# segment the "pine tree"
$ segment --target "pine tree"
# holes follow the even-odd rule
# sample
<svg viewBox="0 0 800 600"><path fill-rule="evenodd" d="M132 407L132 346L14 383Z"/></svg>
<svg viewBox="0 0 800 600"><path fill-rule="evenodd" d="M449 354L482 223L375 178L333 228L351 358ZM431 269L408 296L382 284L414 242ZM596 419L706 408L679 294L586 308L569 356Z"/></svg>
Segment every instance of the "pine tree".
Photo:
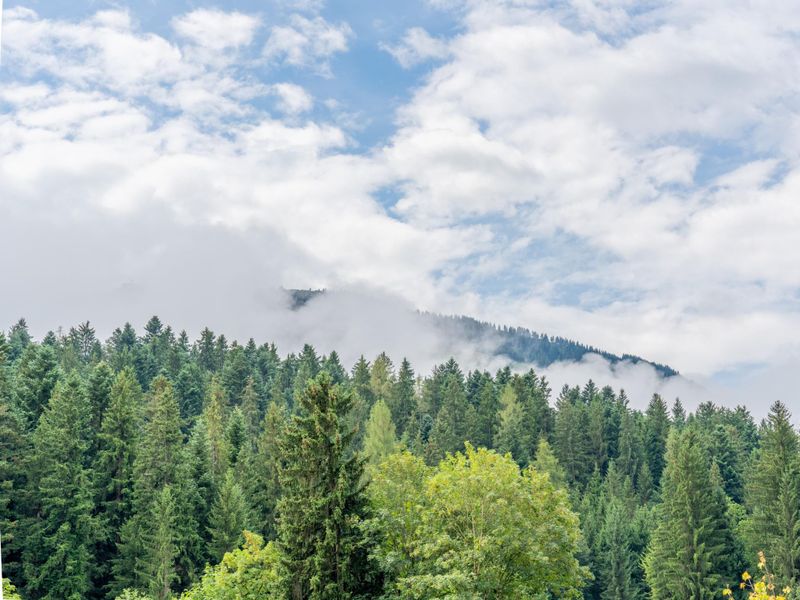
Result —
<svg viewBox="0 0 800 600"><path fill-rule="evenodd" d="M402 437L406 430L410 421L415 413L417 406L415 390L415 379L414 372L409 361L404 358L399 369L397 378L387 402L391 411L392 419L396 426L398 436Z"/></svg>
<svg viewBox="0 0 800 600"><path fill-rule="evenodd" d="M733 536L727 517L727 502L719 480L718 471L712 468L698 435L692 428L670 435L662 491L663 501L659 508L660 520L653 534L645 560L646 577L654 600L670 599L703 600L717 598L722 581L736 575L725 568L726 556L734 550Z"/></svg>
<svg viewBox="0 0 800 600"><path fill-rule="evenodd" d="M248 443L245 421L244 416L240 408L236 407L231 413L226 425L225 434L225 438L228 451L228 464L232 467L236 467L243 449Z"/></svg>
<svg viewBox="0 0 800 600"><path fill-rule="evenodd" d="M679 398L676 398L673 405L672 410L672 422L673 426L679 429L683 427L686 423L686 413L682 404Z"/></svg>
<svg viewBox="0 0 800 600"><path fill-rule="evenodd" d="M25 418L19 412L13 402L13 393L7 366L10 348L5 339L4 333L0 330L0 531L3 554L2 558L3 562L4 575L18 581L20 545L23 539L17 539L16 532L26 503L23 497L26 479L25 457L29 455L29 440L25 433Z"/></svg>
<svg viewBox="0 0 800 600"><path fill-rule="evenodd" d="M227 401L224 390L217 376L212 379L208 391L203 416L207 433L212 475L216 484L221 484L228 467L228 461L230 454L225 432Z"/></svg>
<svg viewBox="0 0 800 600"><path fill-rule="evenodd" d="M667 412L667 405L658 394L654 394L648 406L646 413L644 444L645 455L655 486L659 485L662 471L664 467L667 438L669 433L669 418Z"/></svg>
<svg viewBox="0 0 800 600"><path fill-rule="evenodd" d="M188 362L180 369L174 387L176 396L179 403L181 418L188 428L202 412L205 389L203 374L200 368L195 362Z"/></svg>
<svg viewBox="0 0 800 600"><path fill-rule="evenodd" d="M31 468L32 489L36 490L38 506L25 531L25 553L26 597L51 600L84 598L91 589L91 576L95 563L92 551L97 534L97 524L93 516L94 508L88 463L88 451L92 442L92 433L90 429L91 411L80 377L74 372L57 385L33 435L33 454Z"/></svg>
<svg viewBox="0 0 800 600"><path fill-rule="evenodd" d="M116 558L119 539L118 533L124 522L132 516L133 470L135 451L141 424L142 392L132 369L126 368L117 375L110 390L108 405L103 414L97 442L98 452L94 462L95 485L97 492L97 504L104 534L103 539L97 550L97 556L100 569L96 586L102 588L108 584L111 565Z"/></svg>
<svg viewBox="0 0 800 600"><path fill-rule="evenodd" d="M10 330L8 340L8 359L9 363L13 363L17 361L32 342L32 339L29 333L27 323L25 319L21 318L17 322Z"/></svg>
<svg viewBox="0 0 800 600"><path fill-rule="evenodd" d="M154 505L166 486L170 486L170 500L176 504L175 511L181 516L175 526L177 545L180 551L176 570L183 579L191 579L199 541L198 526L191 508L194 489L189 477L188 455L183 451L183 438L179 408L172 386L165 377L159 376L153 380L145 413L145 422L134 464L133 516L125 523L120 534L119 556L113 567L114 581L110 591L117 593L126 588L145 590L150 589L154 582L145 578L145 574L153 572L151 568L153 558L151 554L155 546L144 543Z"/></svg>
<svg viewBox="0 0 800 600"><path fill-rule="evenodd" d="M258 435L263 413L261 402L256 389L255 379L251 375L247 380L242 396L242 402L241 409L244 422L245 432L246 437L250 444L254 445Z"/></svg>
<svg viewBox="0 0 800 600"><path fill-rule="evenodd" d="M332 351L322 362L321 369L329 374L333 383L342 385L347 383L348 379L347 373L341 363L338 353L336 351Z"/></svg>
<svg viewBox="0 0 800 600"><path fill-rule="evenodd" d="M467 412L468 406L462 380L454 375L448 375L442 391L442 405L435 419L433 429L431 433L431 442L435 446L437 458L442 458L448 453L453 453L463 449L464 443L467 439Z"/></svg>
<svg viewBox="0 0 800 600"><path fill-rule="evenodd" d="M276 529L275 516L276 505L280 496L280 486L279 475L281 460L280 441L287 423L287 414L282 406L273 402L267 410L254 452L245 457L243 485L251 504L256 528L269 538L274 538Z"/></svg>
<svg viewBox="0 0 800 600"><path fill-rule="evenodd" d="M172 597L173 586L179 581L175 566L176 559L178 555L178 541L176 533L176 525L179 515L171 485L166 484L162 487L155 496L150 512L148 522L148 527L143 530L143 559L139 565L141 579L146 582L148 591L155 600L166 600Z"/></svg>
<svg viewBox="0 0 800 600"><path fill-rule="evenodd" d="M634 600L641 597L633 578L635 566L638 557L633 553L631 543L632 539L631 520L631 515L629 511L620 500L612 499L607 506L605 521L600 534L601 557L600 570L600 575L602 591L601 596L602 600Z"/></svg>
<svg viewBox="0 0 800 600"><path fill-rule="evenodd" d="M109 402L112 385L114 381L114 375L111 369L105 362L99 362L93 368L88 379L87 394L92 413L91 427L93 431L99 431L101 426L103 415Z"/></svg>
<svg viewBox="0 0 800 600"><path fill-rule="evenodd" d="M365 513L365 498L360 483L363 471L362 459L352 453L353 430L347 427L342 416L348 413L352 405L352 396L337 387L332 387L329 375L323 373L312 381L298 399L301 406L299 413L294 415L281 442L281 452L285 461L280 476L283 494L278 506L279 517L278 530L283 559L285 588L288 597L298 600L307 598L316 600L353 598L369 591L373 574L368 566L368 546L359 524Z"/></svg>
<svg viewBox="0 0 800 600"><path fill-rule="evenodd" d="M554 436L554 451L566 473L569 482L582 485L587 482L592 472L594 465L590 457L588 430L588 420L587 407L575 400L580 397L577 388L571 389L565 386L557 401L557 412Z"/></svg>
<svg viewBox="0 0 800 600"><path fill-rule="evenodd" d="M543 437L539 440L533 464L534 469L540 472L548 474L553 485L557 488L562 489L566 489L566 476L550 446L546 439Z"/></svg>
<svg viewBox="0 0 800 600"><path fill-rule="evenodd" d="M242 403L242 397L250 374L250 367L247 361L244 349L235 343L228 352L224 366L221 373L220 384L225 391L225 395L231 405L238 406Z"/></svg>
<svg viewBox="0 0 800 600"><path fill-rule="evenodd" d="M365 428L364 449L363 454L368 464L373 466L378 464L398 449L398 443L394 425L389 408L382 398L373 405Z"/></svg>
<svg viewBox="0 0 800 600"><path fill-rule="evenodd" d="M495 439L498 434L501 425L500 412L502 407L496 387L491 377L487 374L481 380L480 386L477 392L477 412L476 425L473 435L475 444L480 447L492 448Z"/></svg>
<svg viewBox="0 0 800 600"><path fill-rule="evenodd" d="M754 548L764 551L771 564L771 568L785 581L795 581L800 571L800 448L797 434L791 425L791 416L786 406L779 401L772 405L762 432L760 448L756 451L751 475L747 482L746 497L751 514L748 524L748 536Z"/></svg>
<svg viewBox="0 0 800 600"><path fill-rule="evenodd" d="M527 464L529 458L525 452L524 441L525 437L524 422L524 412L517 399L516 393L510 384L503 388L500 398L501 410L499 415L500 425L492 443L499 453L510 453L518 464Z"/></svg>
<svg viewBox="0 0 800 600"><path fill-rule="evenodd" d="M237 482L232 470L228 470L223 483L211 508L208 530L210 539L210 555L214 562L219 562L224 554L240 546L243 541L243 531L248 527L249 519L247 502L241 487Z"/></svg>
<svg viewBox="0 0 800 600"><path fill-rule="evenodd" d="M35 428L39 418L49 401L60 374L54 350L48 346L40 346L32 344L26 346L16 366L16 373L14 383L17 405L25 415L30 429Z"/></svg>

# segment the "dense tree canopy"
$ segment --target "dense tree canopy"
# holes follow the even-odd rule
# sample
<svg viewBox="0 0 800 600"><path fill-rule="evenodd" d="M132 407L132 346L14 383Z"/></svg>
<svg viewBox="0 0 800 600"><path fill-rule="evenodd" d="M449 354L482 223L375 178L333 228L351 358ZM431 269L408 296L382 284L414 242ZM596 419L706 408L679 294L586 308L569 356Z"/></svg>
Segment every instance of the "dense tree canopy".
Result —
<svg viewBox="0 0 800 600"><path fill-rule="evenodd" d="M713 598L745 568L756 569L757 551L766 551L765 568L790 584L800 576L800 442L786 407L777 402L760 428L745 409L702 404L692 413L674 399L635 398L592 382L574 382L553 394L546 378L531 370L467 371L452 358L423 375L402 357L361 357L350 369L335 351L323 354L309 344L282 358L274 344L240 343L205 328L195 342L153 317L140 333L127 323L102 343L89 322L35 341L22 320L0 336L0 521L6 598L161 600L182 597L188 600L370 598L579 598L609 600Z"/></svg>

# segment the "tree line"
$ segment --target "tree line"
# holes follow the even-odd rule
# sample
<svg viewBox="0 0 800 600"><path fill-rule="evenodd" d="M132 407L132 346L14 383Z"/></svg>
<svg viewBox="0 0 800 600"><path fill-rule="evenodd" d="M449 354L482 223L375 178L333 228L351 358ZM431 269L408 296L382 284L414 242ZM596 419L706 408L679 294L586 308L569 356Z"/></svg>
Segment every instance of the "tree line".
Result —
<svg viewBox="0 0 800 600"><path fill-rule="evenodd" d="M336 352L320 356L311 345L281 358L274 344L236 343L205 328L195 342L152 317L140 335L127 323L102 343L89 323L33 341L23 319L0 337L0 518L6 598L46 599L211 600L242 598L584 598L598 600L714 598L745 570L766 567L788 586L800 576L800 445L787 408L778 401L759 425L746 409L702 404L692 414L654 394L644 412L631 408L625 392L589 383L552 392L546 379L533 371L464 372L453 358L422 376L404 358L397 366L385 353L345 369Z"/></svg>

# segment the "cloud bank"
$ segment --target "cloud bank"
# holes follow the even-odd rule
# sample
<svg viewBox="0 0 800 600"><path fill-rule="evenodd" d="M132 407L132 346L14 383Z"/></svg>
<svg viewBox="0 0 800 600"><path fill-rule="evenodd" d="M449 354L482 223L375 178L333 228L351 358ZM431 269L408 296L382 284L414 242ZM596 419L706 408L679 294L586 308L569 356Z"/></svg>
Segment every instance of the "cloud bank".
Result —
<svg viewBox="0 0 800 600"><path fill-rule="evenodd" d="M201 8L172 16L165 32L144 28L133 10L105 10L74 19L39 14L21 2L5 11L0 100L0 313L9 323L22 314L46 327L89 319L115 325L155 314L190 329L219 322L217 329L283 331L261 313L278 287L377 288L381 302L479 318L569 337L617 353L629 352L668 364L705 382L716 374L776 372L800 363L800 290L799 249L798 80L800 17L786 2L763 9L743 0L703 0L647 3L431 0L451 26L435 32L409 22L400 35L363 48L364 26L338 16L335 3L287 2L275 14ZM366 51L390 61L387 51L400 63L393 68L414 78L407 96L386 107L386 139L365 144L358 119L340 119L366 84L349 92L338 84L338 70L357 71ZM391 336L370 343L370 328L319 317L333 338L391 351ZM412 328L431 355L448 350ZM644 387L661 385L637 374Z"/></svg>

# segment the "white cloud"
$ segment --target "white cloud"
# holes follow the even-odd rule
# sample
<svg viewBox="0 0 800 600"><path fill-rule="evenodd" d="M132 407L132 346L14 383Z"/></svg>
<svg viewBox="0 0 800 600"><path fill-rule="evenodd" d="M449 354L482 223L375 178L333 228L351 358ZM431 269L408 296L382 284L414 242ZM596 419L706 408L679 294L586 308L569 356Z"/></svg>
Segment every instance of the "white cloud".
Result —
<svg viewBox="0 0 800 600"><path fill-rule="evenodd" d="M795 70L800 16L780 5L766 12L741 1L708 0L641 6L625 1L544 3L524 0L447 2L461 21L458 34L445 41L411 29L396 50L399 61L440 60L396 114L396 131L386 146L359 154L342 105L321 99L341 120L316 122L311 93L293 81L270 81L262 60L242 58L246 46L261 48L257 18L198 10L172 21L181 43L142 30L128 11L105 11L79 22L43 18L24 8L6 11L4 68L10 76L0 91L0 249L5 284L26 293L4 303L8 313L30 310L45 319L52 300L44 289L59 289L66 299L60 323L92 318L89 307L118 307L122 321L127 293L140 310L179 316L189 291L229 305L245 322L274 287L374 285L424 309L463 313L570 337L618 353L629 352L705 375L744 364L797 361L800 350L792 333L800 327L798 252L800 173L800 98ZM265 30L265 60L330 74L330 57L346 51L354 34L346 24L331 24L312 12ZM16 265L19 231L41 232L41 252ZM352 336L336 323L330 337L367 345L367 330ZM70 260L87 266L74 285L66 279ZM387 189L400 198L388 211L375 197ZM214 304L199 304L191 317L201 320ZM54 254L53 268L36 269ZM242 26L214 28L227 19ZM659 385L644 376L642 388Z"/></svg>
<svg viewBox="0 0 800 600"><path fill-rule="evenodd" d="M298 85L285 82L273 85L272 89L279 99L278 105L282 112L288 115L295 115L309 111L313 106L313 98L305 89Z"/></svg>
<svg viewBox="0 0 800 600"><path fill-rule="evenodd" d="M289 24L273 27L264 48L264 55L267 60L280 62L298 67L313 68L325 75L330 75L329 59L332 55L346 51L353 32L347 23L332 24L318 16L311 18L296 14L290 18Z"/></svg>
<svg viewBox="0 0 800 600"><path fill-rule="evenodd" d="M198 9L191 12L172 19L171 25L179 35L197 45L216 51L246 46L252 43L255 33L260 24L259 18L237 12L226 12L218 10Z"/></svg>
<svg viewBox="0 0 800 600"><path fill-rule="evenodd" d="M445 59L449 54L447 43L432 36L422 28L416 27L407 30L399 44L393 45L382 43L380 47L392 55L403 68L409 68L431 59Z"/></svg>
<svg viewBox="0 0 800 600"><path fill-rule="evenodd" d="M628 2L575 2L552 5L533 1L437 3L460 12L465 31L449 41L450 60L432 72L400 114L400 128L383 153L403 192L395 208L417 226L453 226L465 220L495 222L499 214L505 234L478 264L516 280L523 277L531 290L520 299L489 292L470 298L458 284L462 300L449 306L509 323L522 322L538 330L555 331L618 352L635 352L680 368L710 372L753 361L772 361L798 348L788 333L798 324L798 246L790 241L800 232L800 211L793 198L800 171L795 133L800 109L798 82L791 74L800 57L796 39L800 18L784 7L772 12L759 10L745 2L725 3L709 0L638 7ZM709 178L704 172L720 152L740 154L741 173ZM490 258L507 256L506 248L518 236L537 257L522 264ZM550 257L548 248L564 235L591 260L568 263L569 247ZM564 303L559 290L575 286L589 290ZM747 150L760 154L748 165Z"/></svg>

